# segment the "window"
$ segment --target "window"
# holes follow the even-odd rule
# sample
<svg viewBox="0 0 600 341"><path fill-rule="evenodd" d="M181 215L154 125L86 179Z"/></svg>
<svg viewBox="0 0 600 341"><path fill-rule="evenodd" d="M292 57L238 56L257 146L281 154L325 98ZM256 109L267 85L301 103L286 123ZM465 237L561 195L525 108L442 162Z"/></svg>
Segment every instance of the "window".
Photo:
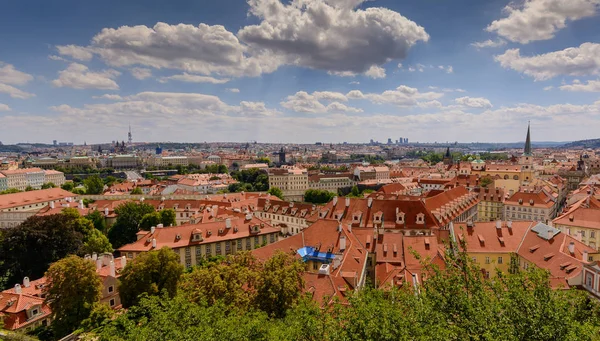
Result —
<svg viewBox="0 0 600 341"><path fill-rule="evenodd" d="M503 260L502 256L499 256L497 262L499 264L503 264Z"/></svg>
<svg viewBox="0 0 600 341"><path fill-rule="evenodd" d="M207 244L205 247L205 254L207 258L211 256L212 254L212 244Z"/></svg>
<svg viewBox="0 0 600 341"><path fill-rule="evenodd" d="M114 286L109 286L108 289L108 293L113 293L114 291Z"/></svg>
<svg viewBox="0 0 600 341"><path fill-rule="evenodd" d="M231 252L231 243L230 241L226 241L225 244L225 251L228 256Z"/></svg>
<svg viewBox="0 0 600 341"><path fill-rule="evenodd" d="M595 238L595 231L590 231L590 238Z"/></svg>
<svg viewBox="0 0 600 341"><path fill-rule="evenodd" d="M33 309L31 313L32 316L34 316L38 315L39 312L38 309Z"/></svg>
<svg viewBox="0 0 600 341"><path fill-rule="evenodd" d="M318 270L319 268L319 264L317 262L313 262L313 270Z"/></svg>
<svg viewBox="0 0 600 341"><path fill-rule="evenodd" d="M585 231L579 231L581 235L581 237L585 237Z"/></svg>
<svg viewBox="0 0 600 341"><path fill-rule="evenodd" d="M238 239L237 242L237 250L241 250L242 248L242 239Z"/></svg>
<svg viewBox="0 0 600 341"><path fill-rule="evenodd" d="M490 264L490 257L485 257L485 264Z"/></svg>
<svg viewBox="0 0 600 341"><path fill-rule="evenodd" d="M216 243L216 255L221 255L221 243Z"/></svg>
<svg viewBox="0 0 600 341"><path fill-rule="evenodd" d="M259 238L260 237L256 236L254 238L254 248L258 247L259 243Z"/></svg>
<svg viewBox="0 0 600 341"><path fill-rule="evenodd" d="M133 253L129 252L128 254L127 252L127 258L133 258Z"/></svg>
<svg viewBox="0 0 600 341"><path fill-rule="evenodd" d="M113 307L115 306L115 299L111 299L109 302L109 304L112 308Z"/></svg>

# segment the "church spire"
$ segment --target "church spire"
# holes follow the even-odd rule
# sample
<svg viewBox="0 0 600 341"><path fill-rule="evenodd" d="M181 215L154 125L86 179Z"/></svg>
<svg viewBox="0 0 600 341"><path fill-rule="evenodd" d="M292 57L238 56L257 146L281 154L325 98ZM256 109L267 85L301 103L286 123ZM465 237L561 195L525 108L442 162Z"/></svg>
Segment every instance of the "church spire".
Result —
<svg viewBox="0 0 600 341"><path fill-rule="evenodd" d="M528 126L526 140L525 144L524 151L523 155L530 156L532 155L531 145L530 130L530 123L528 123Z"/></svg>

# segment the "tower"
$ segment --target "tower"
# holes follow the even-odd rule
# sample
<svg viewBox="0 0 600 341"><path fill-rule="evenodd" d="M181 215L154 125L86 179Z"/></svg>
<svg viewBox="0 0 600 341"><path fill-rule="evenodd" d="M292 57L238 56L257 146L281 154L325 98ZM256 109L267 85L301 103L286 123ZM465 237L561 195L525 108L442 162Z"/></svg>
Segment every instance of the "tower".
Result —
<svg viewBox="0 0 600 341"><path fill-rule="evenodd" d="M533 175L533 157L531 144L530 129L530 122L528 125L526 139L523 153L519 160L519 164L521 168L520 184L531 182Z"/></svg>
<svg viewBox="0 0 600 341"><path fill-rule="evenodd" d="M446 165L452 165L453 163L452 157L450 153L449 147L447 147L447 149L443 159L443 164Z"/></svg>
<svg viewBox="0 0 600 341"><path fill-rule="evenodd" d="M129 124L128 139L128 144L131 145L132 143L132 136L131 127Z"/></svg>

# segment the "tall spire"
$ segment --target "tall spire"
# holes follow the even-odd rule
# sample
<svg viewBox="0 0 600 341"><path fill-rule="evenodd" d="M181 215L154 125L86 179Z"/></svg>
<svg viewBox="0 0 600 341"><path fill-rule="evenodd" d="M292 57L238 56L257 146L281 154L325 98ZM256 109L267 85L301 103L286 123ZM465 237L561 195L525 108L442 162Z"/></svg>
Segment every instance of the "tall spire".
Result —
<svg viewBox="0 0 600 341"><path fill-rule="evenodd" d="M450 158L451 156L449 147L448 146L446 152L445 156L446 158Z"/></svg>
<svg viewBox="0 0 600 341"><path fill-rule="evenodd" d="M524 151L523 155L530 156L532 155L531 145L530 130L530 122L528 122L528 126L526 140L525 144Z"/></svg>

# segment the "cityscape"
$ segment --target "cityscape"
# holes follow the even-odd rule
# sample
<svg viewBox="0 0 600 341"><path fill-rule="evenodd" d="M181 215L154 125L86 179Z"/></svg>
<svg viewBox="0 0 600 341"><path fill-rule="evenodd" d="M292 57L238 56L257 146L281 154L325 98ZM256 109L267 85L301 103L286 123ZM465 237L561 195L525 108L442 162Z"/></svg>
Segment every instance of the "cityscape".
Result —
<svg viewBox="0 0 600 341"><path fill-rule="evenodd" d="M8 34L0 58L0 340L31 340L597 340L600 334L600 135L598 0L459 1L263 0L209 2L122 2L46 4L38 0L2 4L0 23ZM22 14L33 8L42 9L30 18Z"/></svg>

